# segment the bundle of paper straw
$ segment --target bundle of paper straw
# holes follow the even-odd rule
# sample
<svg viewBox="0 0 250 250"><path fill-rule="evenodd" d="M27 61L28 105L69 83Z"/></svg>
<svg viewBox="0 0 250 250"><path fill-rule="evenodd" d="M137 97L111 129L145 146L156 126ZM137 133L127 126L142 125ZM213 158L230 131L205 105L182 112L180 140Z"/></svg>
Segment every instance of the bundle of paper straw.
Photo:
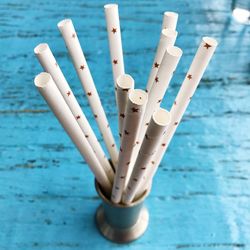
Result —
<svg viewBox="0 0 250 250"><path fill-rule="evenodd" d="M178 14L174 12L164 12L159 41L146 86L146 90L136 89L133 77L125 73L119 16L117 4L108 4L104 6L114 84L119 128L119 132L116 136L119 140L120 146L118 150L95 84L71 19L65 19L58 23L58 27L61 33L94 116L104 140L109 156L107 157L90 124L81 108L47 43L39 44L33 51L45 71L36 76L34 81L36 87L47 103L87 163L106 196L114 203L121 203L126 206L136 201L152 185L153 178L163 157L207 67L217 47L217 41L210 37L203 37L201 42L170 111L162 108L161 104L182 55L182 50L175 45L177 34L176 30Z"/></svg>

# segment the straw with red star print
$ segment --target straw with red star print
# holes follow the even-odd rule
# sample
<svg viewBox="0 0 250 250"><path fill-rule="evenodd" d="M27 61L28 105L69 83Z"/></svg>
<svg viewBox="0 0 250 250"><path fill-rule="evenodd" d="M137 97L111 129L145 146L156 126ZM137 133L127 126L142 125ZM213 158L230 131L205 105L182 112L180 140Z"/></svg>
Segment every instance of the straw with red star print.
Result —
<svg viewBox="0 0 250 250"><path fill-rule="evenodd" d="M63 97L70 109L72 113L75 117L80 127L97 157L111 181L113 180L114 174L110 164L106 156L104 157L105 154L99 142L98 141L94 132L75 97L73 92L70 87L61 70L58 64L55 65L54 63L56 60L53 54L50 49L48 44L42 43L35 47L34 52L40 63L46 72L50 73Z"/></svg>
<svg viewBox="0 0 250 250"><path fill-rule="evenodd" d="M171 121L171 116L169 112L164 109L160 108L156 110L151 119L142 143L142 145L133 168L133 171L131 175L123 196L121 201L126 204L130 204L132 202L143 179L143 176L145 176L150 166L149 162L152 161L152 157L153 157L160 142L161 142L160 138L162 137Z"/></svg>
<svg viewBox="0 0 250 250"><path fill-rule="evenodd" d="M161 35L158 46L156 52L152 67L150 73L146 88L147 91L150 92L151 88L155 81L156 83L157 81L157 73L161 64L161 62L166 51L168 46L173 46L175 42L177 36L177 32L175 30L169 29L163 29L161 33Z"/></svg>
<svg viewBox="0 0 250 250"><path fill-rule="evenodd" d="M120 26L119 14L118 9L118 5L116 4L108 4L104 6L107 30L109 45L110 55L112 67L113 75L114 86L116 86L116 81L118 76L119 76L125 73L124 66L123 53Z"/></svg>
<svg viewBox="0 0 250 250"><path fill-rule="evenodd" d="M58 27L62 35L69 53L70 55L77 73L87 97L91 108L94 115L100 131L103 137L104 141L109 153L111 159L114 166L116 166L118 158L118 152L117 147L111 145L115 145L115 141L110 128L108 125L109 123L102 105L97 91L91 74L87 63L77 36L73 37L72 38L72 34L76 34L73 24L71 19L65 19L58 23Z"/></svg>
<svg viewBox="0 0 250 250"><path fill-rule="evenodd" d="M129 90L134 88L134 80L131 76L127 74L123 74L118 77L116 81L117 91L117 101L119 117L119 134L121 134L122 136L123 130L123 124L125 116L125 110L127 102Z"/></svg>
<svg viewBox="0 0 250 250"><path fill-rule="evenodd" d="M124 191L125 182L130 173L133 166L130 165L130 160L133 150L133 146L136 142L138 134L138 130L140 126L145 109L147 101L148 96L146 92L142 90L136 89L135 90L131 89L129 92L128 99L126 107L124 120L123 127L123 135L121 139L121 150L119 154L119 158L114 180L111 198L112 202L119 203L121 200L123 189Z"/></svg>
<svg viewBox="0 0 250 250"><path fill-rule="evenodd" d="M41 95L42 95L53 112L79 151L94 174L95 177L107 194L110 194L111 190L111 182L109 179L102 166L84 134L75 118L66 102L61 94L54 81L52 77L49 73L42 72L35 78L34 82Z"/></svg>
<svg viewBox="0 0 250 250"><path fill-rule="evenodd" d="M218 44L214 38L208 37L203 37L199 47L196 53L186 76L184 80L172 106L170 111L172 118L171 123L166 133L162 138L161 145L158 149L153 161L156 163L152 166L151 170L144 184L144 186L150 185L152 179L160 163L177 128L196 90L207 67L215 51Z"/></svg>
<svg viewBox="0 0 250 250"><path fill-rule="evenodd" d="M182 55L182 50L179 48L175 46L169 46L166 51L157 74L158 82L153 85L149 93L148 102L146 107L146 111L144 115L142 124L140 129L139 136L139 141L141 141L145 134L147 127L152 115L157 108L159 108L162 100L168 87L171 80L174 72L177 66ZM135 150L134 157L136 157L136 153L138 153L140 146L140 145Z"/></svg>

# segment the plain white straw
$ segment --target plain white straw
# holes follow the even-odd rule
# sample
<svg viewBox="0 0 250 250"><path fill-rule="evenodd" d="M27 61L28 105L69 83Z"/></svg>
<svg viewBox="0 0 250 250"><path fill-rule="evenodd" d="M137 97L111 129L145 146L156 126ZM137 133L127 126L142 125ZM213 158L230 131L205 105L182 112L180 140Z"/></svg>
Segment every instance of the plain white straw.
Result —
<svg viewBox="0 0 250 250"><path fill-rule="evenodd" d="M103 167L111 182L113 183L114 173L108 160L90 125L74 95L57 62L49 47L49 45L45 43L41 43L35 47L34 52L40 63L46 72L50 73L54 81L65 100L70 109L72 113L75 117L79 125L92 148L96 155L99 161Z"/></svg>
<svg viewBox="0 0 250 250"><path fill-rule="evenodd" d="M77 122L75 118L53 80L50 74L45 72L43 72L36 76L34 81L35 85L48 104L55 115L79 151L94 174L98 182L102 187L108 195L111 191L111 183L96 156L94 152Z"/></svg>
<svg viewBox="0 0 250 250"><path fill-rule="evenodd" d="M65 19L58 23L58 27L64 39L67 48L71 57L81 83L84 90L88 99L89 103L102 135L112 161L115 167L118 160L118 153L112 133L106 116L102 105L97 91L91 74L84 55L75 30L71 19Z"/></svg>

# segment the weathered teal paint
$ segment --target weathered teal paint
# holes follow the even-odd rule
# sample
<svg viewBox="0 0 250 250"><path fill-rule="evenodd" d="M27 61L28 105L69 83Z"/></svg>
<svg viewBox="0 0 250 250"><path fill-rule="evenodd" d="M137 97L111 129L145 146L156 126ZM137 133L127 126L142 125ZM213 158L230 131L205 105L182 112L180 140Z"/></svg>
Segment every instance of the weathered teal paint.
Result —
<svg viewBox="0 0 250 250"><path fill-rule="evenodd" d="M122 247L107 241L100 236L94 224L93 216L96 208L100 202L94 190L93 176L33 85L33 77L42 70L33 54L33 49L39 42L48 42L93 127L97 132L97 127L89 109L78 79L70 61L56 25L59 20L68 17L73 19L95 81L117 141L117 119L114 99L113 86L103 8L106 1L51 1L32 0L14 1L0 0L0 71L1 75L0 98L0 250L67 249L142 249L146 250L159 249L185 249L189 250L208 249L250 249L250 129L249 40L249 27L238 24L230 17L230 1L222 0L200 1L119 1L126 71L135 78L136 87L145 87L155 49L159 36L163 11L170 10L180 12L177 45L183 49L184 53L164 102L164 106L169 108L177 92L202 36L207 35L216 37L220 44L199 88L190 105L159 170L150 196L147 201L151 216L149 228L144 237L133 243Z"/></svg>

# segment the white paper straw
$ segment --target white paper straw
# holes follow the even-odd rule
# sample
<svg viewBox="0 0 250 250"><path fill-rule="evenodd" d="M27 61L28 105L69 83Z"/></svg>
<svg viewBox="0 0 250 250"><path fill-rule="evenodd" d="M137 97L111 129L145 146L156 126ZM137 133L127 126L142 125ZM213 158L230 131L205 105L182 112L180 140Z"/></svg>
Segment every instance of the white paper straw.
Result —
<svg viewBox="0 0 250 250"><path fill-rule="evenodd" d="M101 185L105 192L110 193L111 189L111 183L108 178L105 172L97 158L94 152L77 122L75 118L53 80L53 79L49 73L43 72L36 76L34 82L41 95L42 95L61 124L70 137L73 142L91 169L95 176L99 184Z"/></svg>
<svg viewBox="0 0 250 250"><path fill-rule="evenodd" d="M178 19L178 13L174 12L171 12L167 11L165 12L164 12L162 25L162 29L169 29L176 30L177 23Z"/></svg>
<svg viewBox="0 0 250 250"><path fill-rule="evenodd" d="M113 74L114 84L115 85L117 77L125 73L124 66L123 53L120 26L118 7L118 5L116 4L108 4L104 6L105 15L106 19L107 30L109 43L110 55L112 67Z"/></svg>
<svg viewBox="0 0 250 250"><path fill-rule="evenodd" d="M160 66L154 83L149 93L148 102L146 107L146 111L144 115L142 125L140 129L140 133L139 140L140 142L144 135L152 115L157 108L159 108L162 100L168 87L173 75L174 70L175 71L179 61L182 55L182 51L180 48L173 46L169 46L166 51L163 58L162 62Z"/></svg>
<svg viewBox="0 0 250 250"><path fill-rule="evenodd" d="M146 90L149 92L150 92L151 88L155 81L156 76L162 60L164 55L166 51L168 46L173 46L175 42L177 35L177 31L169 29L163 29L161 33L160 41L159 42L155 56L151 70L149 78L147 84Z"/></svg>
<svg viewBox="0 0 250 250"><path fill-rule="evenodd" d="M71 19L66 19L58 23L58 27L64 39L67 48L71 57L79 78L82 84L84 90L88 99L89 103L102 135L112 161L115 167L118 159L118 153L112 133L106 116L103 108L97 91L92 77L85 58L82 50L75 30Z"/></svg>
<svg viewBox="0 0 250 250"><path fill-rule="evenodd" d="M121 138L123 130L123 121L124 123L126 104L127 104L128 92L129 90L134 88L134 80L131 76L127 74L122 74L124 75L121 75L117 78L116 83L117 101L118 105L119 123L119 134L120 138Z"/></svg>
<svg viewBox="0 0 250 250"><path fill-rule="evenodd" d="M148 125L152 115L156 109L160 107L161 102L172 78L174 72L182 55L182 51L180 48L173 46L169 46L166 51L164 55L163 59L158 71L155 82L152 87L149 93L146 109L140 129L138 139L138 143L133 150L133 154L131 162L134 163L136 159L138 153L144 136Z"/></svg>
<svg viewBox="0 0 250 250"><path fill-rule="evenodd" d="M159 165L175 132L186 110L205 71L214 53L218 43L214 38L208 37L203 37L200 45L193 60L191 65L185 78L178 93L170 112L172 117L171 123L168 128L166 133L163 138L160 146L155 156L153 161L151 163L152 165L143 186L146 187L151 183L153 177L156 172Z"/></svg>
<svg viewBox="0 0 250 250"><path fill-rule="evenodd" d="M162 137L171 119L170 113L166 109L158 108L153 115L147 130L139 153L134 166L133 171L124 194L122 198L122 203L128 204L132 202L136 194L144 173L150 165L149 163L155 153L158 146L161 141L161 137Z"/></svg>
<svg viewBox="0 0 250 250"><path fill-rule="evenodd" d="M130 159L133 151L133 147L136 143L136 139L138 135L138 130L140 126L145 109L147 101L148 96L146 92L138 89L134 90L131 89L129 92L128 100L125 113L124 121L124 125L122 138L118 164L116 171L112 192L111 198L112 202L117 203L121 202L122 193L124 189L126 179L129 167L131 169L130 163Z"/></svg>
<svg viewBox="0 0 250 250"><path fill-rule="evenodd" d="M35 47L34 52L40 63L46 72L50 73L54 81L65 100L70 109L72 113L75 117L79 125L92 148L96 155L99 161L103 167L111 182L113 181L114 173L108 160L105 155L105 154L88 121L75 97L73 92L70 87L49 47L47 43L42 43Z"/></svg>

